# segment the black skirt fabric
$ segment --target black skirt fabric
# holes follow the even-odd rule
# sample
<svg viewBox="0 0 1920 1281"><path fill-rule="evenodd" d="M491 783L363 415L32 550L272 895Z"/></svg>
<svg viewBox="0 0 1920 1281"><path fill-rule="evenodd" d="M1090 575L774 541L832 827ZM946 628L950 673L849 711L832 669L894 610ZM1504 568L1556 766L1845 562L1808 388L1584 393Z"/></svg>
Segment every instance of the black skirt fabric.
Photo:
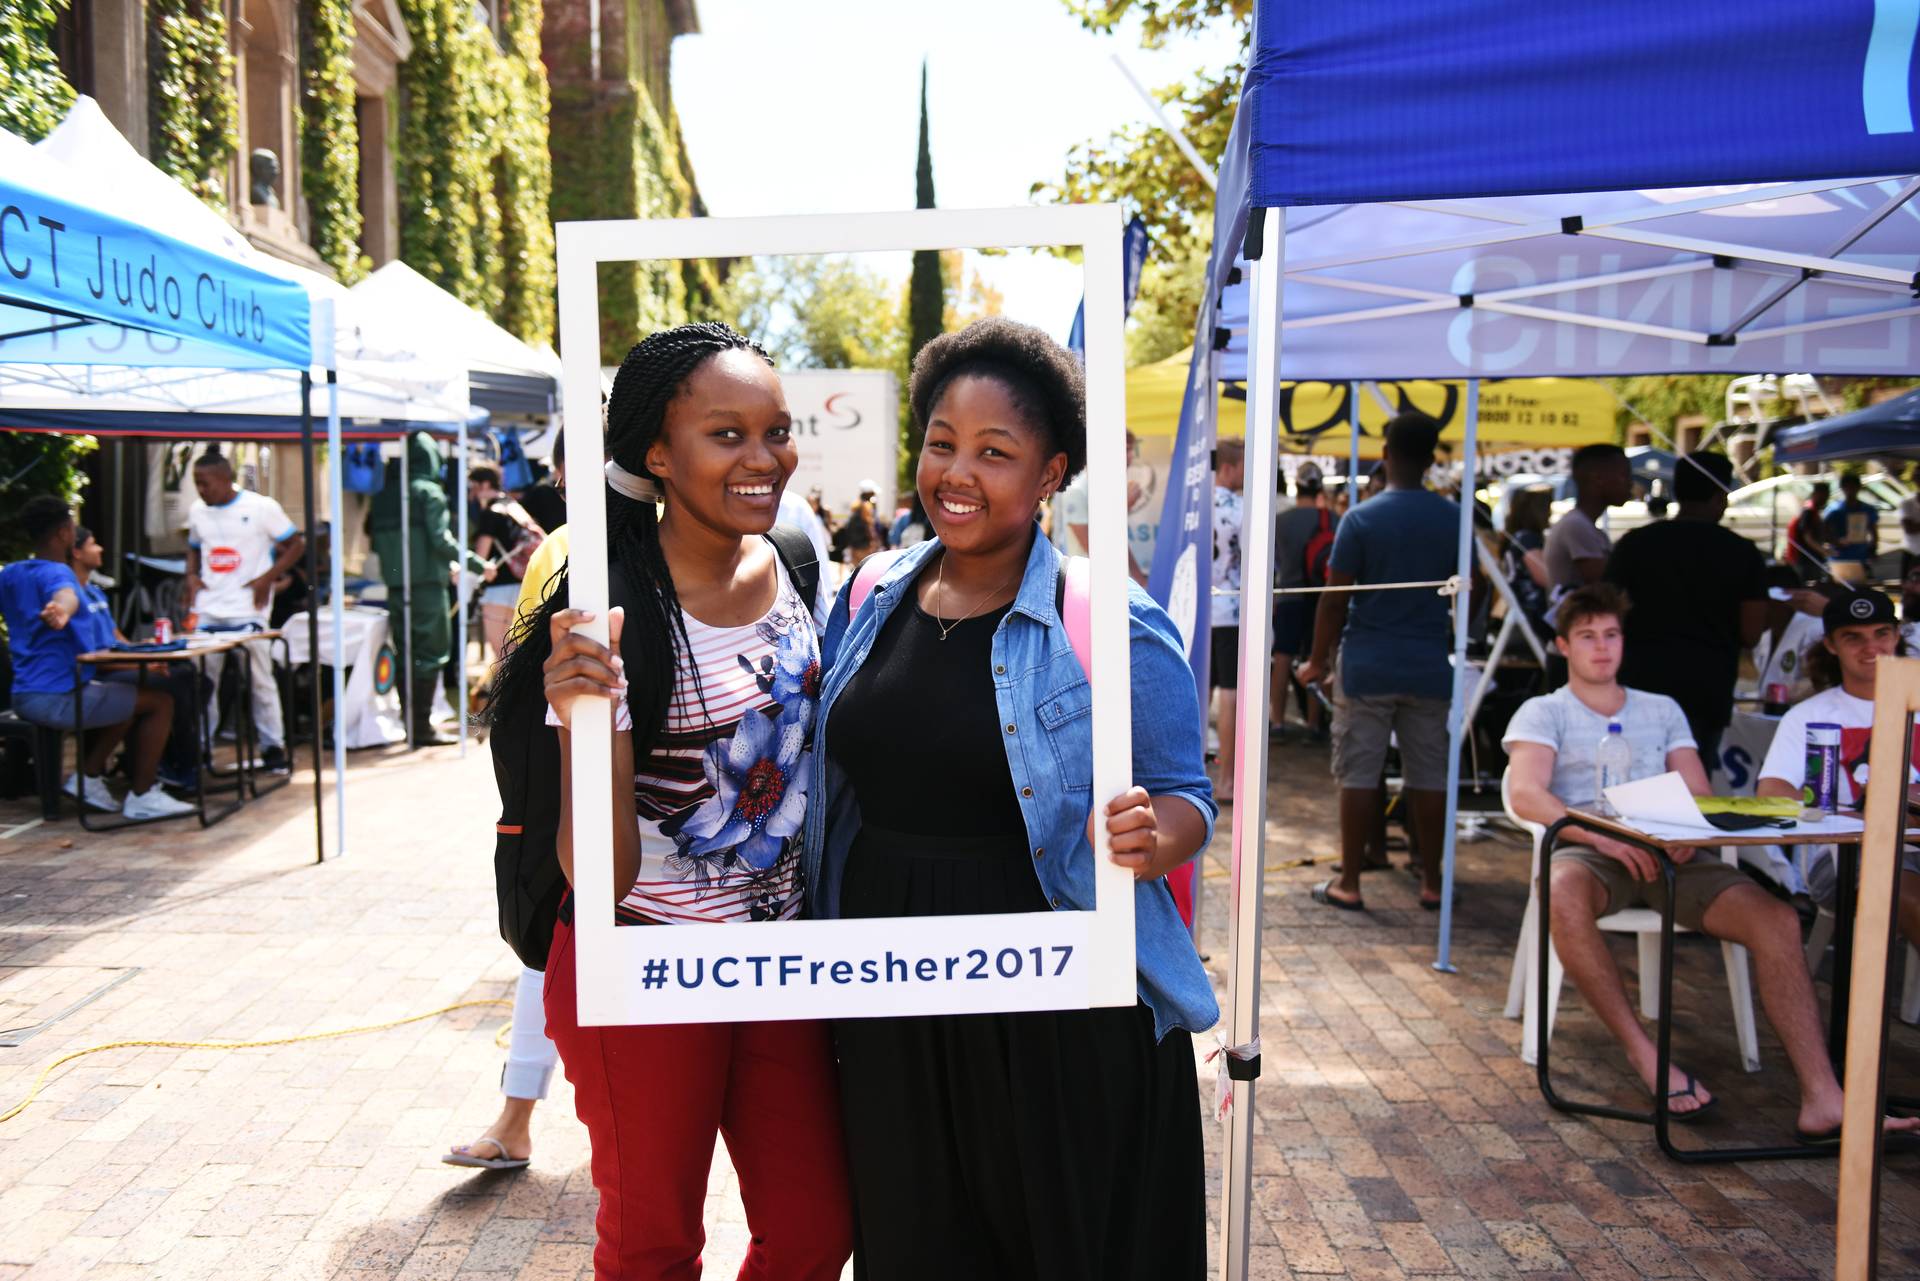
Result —
<svg viewBox="0 0 1920 1281"><path fill-rule="evenodd" d="M835 1030L856 1220L855 1276L865 1281L1202 1281L1206 1268L1204 1173L1197 1084L1190 1035L1177 1029L1155 1044L1151 1011L1140 1003L1131 1008L840 1021ZM843 915L850 917L949 915L1048 910L1023 845L993 839L914 836L864 827L853 848L843 883Z"/></svg>

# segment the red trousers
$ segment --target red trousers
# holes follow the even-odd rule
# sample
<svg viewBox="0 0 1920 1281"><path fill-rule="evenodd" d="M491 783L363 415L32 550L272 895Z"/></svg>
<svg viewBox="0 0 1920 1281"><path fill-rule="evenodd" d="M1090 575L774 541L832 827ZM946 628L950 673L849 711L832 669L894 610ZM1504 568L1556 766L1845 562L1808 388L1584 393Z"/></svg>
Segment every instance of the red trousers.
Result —
<svg viewBox="0 0 1920 1281"><path fill-rule="evenodd" d="M547 1027L575 1093L576 1112L590 1134L592 1179L601 1198L596 1221L595 1276L603 1281L698 1281L704 1242L703 1211L716 1135L724 1136L738 1179L752 1241L739 1281L837 1281L852 1250L851 1213L836 1079L828 1027L818 1022L586 1027L578 1026L573 929L563 921L557 926L544 986Z"/></svg>

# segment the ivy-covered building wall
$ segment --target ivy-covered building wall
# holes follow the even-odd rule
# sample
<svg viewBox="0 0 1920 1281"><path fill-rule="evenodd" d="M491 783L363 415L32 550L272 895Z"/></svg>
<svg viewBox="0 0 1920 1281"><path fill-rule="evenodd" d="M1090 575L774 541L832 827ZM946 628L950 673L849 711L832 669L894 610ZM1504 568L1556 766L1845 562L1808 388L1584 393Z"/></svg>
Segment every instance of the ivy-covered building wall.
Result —
<svg viewBox="0 0 1920 1281"><path fill-rule="evenodd" d="M591 0L547 0L543 44L552 95L550 142L556 176L551 204L554 221L601 218L656 218L703 214L671 100L668 73L671 39L698 30L691 0L600 0L598 62L594 62ZM602 264L599 275L602 364L616 364L645 332L705 317L721 286L713 264L702 262L681 264Z"/></svg>
<svg viewBox="0 0 1920 1281"><path fill-rule="evenodd" d="M0 6L0 127L34 142L45 136L60 121L73 100L73 89L62 73L53 50L53 34L67 0L11 0Z"/></svg>

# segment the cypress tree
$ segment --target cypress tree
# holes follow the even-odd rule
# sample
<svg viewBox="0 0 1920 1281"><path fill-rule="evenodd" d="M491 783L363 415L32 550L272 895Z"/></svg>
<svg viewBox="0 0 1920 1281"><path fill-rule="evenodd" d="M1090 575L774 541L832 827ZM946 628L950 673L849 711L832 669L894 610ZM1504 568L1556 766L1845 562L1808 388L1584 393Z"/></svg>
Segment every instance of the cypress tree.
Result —
<svg viewBox="0 0 1920 1281"><path fill-rule="evenodd" d="M908 368L923 346L944 331L945 282L940 253L934 249L914 253L909 293ZM920 102L916 205L920 209L936 208L931 155L927 92L927 67L923 60ZM920 448L921 441L918 427L909 422L906 460L910 474Z"/></svg>

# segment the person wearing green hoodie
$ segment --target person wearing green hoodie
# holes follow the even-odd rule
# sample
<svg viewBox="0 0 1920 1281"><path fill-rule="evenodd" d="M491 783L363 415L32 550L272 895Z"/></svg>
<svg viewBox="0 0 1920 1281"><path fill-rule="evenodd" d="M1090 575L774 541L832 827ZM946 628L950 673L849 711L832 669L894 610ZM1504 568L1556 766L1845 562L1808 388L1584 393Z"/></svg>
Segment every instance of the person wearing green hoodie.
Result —
<svg viewBox="0 0 1920 1281"><path fill-rule="evenodd" d="M408 463L406 545L403 550L398 460L389 460L387 481L372 498L366 524L387 590L390 614L397 617L410 570L411 630L402 643L403 669L409 674L402 691L414 732L414 746L442 745L451 741L436 732L430 721L434 687L451 656L455 637L451 581L459 565L490 578L488 563L460 545L453 531L446 494L439 480L440 454L431 436L423 431L409 434L405 445Z"/></svg>

